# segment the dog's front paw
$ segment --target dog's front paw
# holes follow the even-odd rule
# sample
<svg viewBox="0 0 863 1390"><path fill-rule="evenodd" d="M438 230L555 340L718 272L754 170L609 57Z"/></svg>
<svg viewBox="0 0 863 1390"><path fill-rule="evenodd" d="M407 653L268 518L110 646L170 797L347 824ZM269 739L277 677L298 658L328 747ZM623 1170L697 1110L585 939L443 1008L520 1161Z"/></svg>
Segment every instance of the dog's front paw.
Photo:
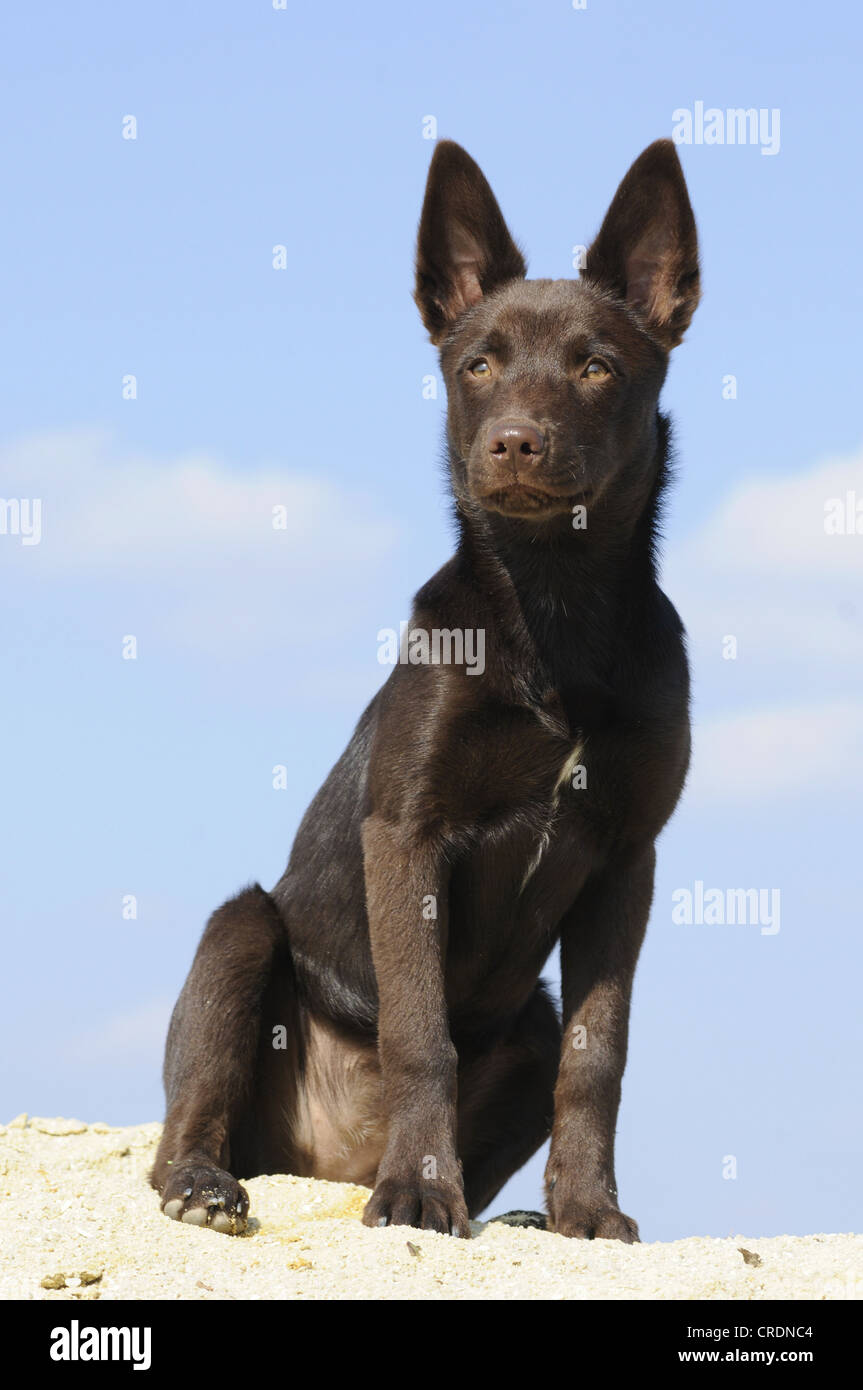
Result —
<svg viewBox="0 0 863 1390"><path fill-rule="evenodd" d="M162 1193L162 1212L171 1219L198 1226L207 1226L216 1231L234 1235L242 1234L246 1229L249 1201L247 1193L230 1174L216 1167L192 1161L173 1164Z"/></svg>
<svg viewBox="0 0 863 1390"><path fill-rule="evenodd" d="M394 1225L409 1226L464 1238L470 1238L469 1216L460 1180L428 1179L421 1176L385 1176L380 1178L363 1214L363 1224L372 1227Z"/></svg>
<svg viewBox="0 0 863 1390"><path fill-rule="evenodd" d="M571 1237L585 1239L609 1239L631 1244L640 1242L637 1223L616 1207L607 1206L601 1209L583 1207L568 1210L559 1217L550 1217L549 1228L553 1232Z"/></svg>
<svg viewBox="0 0 863 1390"><path fill-rule="evenodd" d="M567 1184L552 1178L547 1182L549 1225L550 1231L570 1237L584 1239L612 1239L628 1244L638 1243L640 1238L636 1222L620 1211L610 1192L600 1189L593 1193L584 1194L567 1190Z"/></svg>

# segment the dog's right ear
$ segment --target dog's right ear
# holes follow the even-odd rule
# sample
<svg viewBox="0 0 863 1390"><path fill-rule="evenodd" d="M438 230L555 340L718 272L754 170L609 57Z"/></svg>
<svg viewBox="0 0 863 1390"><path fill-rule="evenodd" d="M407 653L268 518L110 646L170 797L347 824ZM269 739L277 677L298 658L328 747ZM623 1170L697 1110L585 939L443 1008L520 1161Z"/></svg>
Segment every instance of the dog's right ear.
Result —
<svg viewBox="0 0 863 1390"><path fill-rule="evenodd" d="M491 188L475 161L456 142L442 141L437 144L429 171L418 235L415 300L433 342L438 343L461 314L501 283L526 276L525 260L509 232Z"/></svg>

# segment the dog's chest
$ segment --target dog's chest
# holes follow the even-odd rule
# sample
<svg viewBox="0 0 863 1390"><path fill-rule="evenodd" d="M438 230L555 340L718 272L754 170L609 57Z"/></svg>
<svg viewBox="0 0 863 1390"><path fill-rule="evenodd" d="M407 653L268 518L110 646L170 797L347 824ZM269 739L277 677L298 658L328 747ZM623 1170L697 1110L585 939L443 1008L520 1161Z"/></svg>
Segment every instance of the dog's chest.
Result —
<svg viewBox="0 0 863 1390"><path fill-rule="evenodd" d="M480 760L484 769L493 761L496 774L482 783L478 833L468 867L474 901L484 903L496 920L538 910L545 922L567 909L588 875L603 863L616 844L657 833L672 808L675 796L667 785L663 756L643 727L621 721L599 731L573 735L538 725L509 746L506 756ZM462 779L460 792L464 796L468 779Z"/></svg>
<svg viewBox="0 0 863 1390"><path fill-rule="evenodd" d="M489 922L497 934L505 920L512 923L530 902L541 902L545 919L563 913L595 861L602 834L600 825L594 826L589 803L588 740L550 736L545 729L528 738L523 738L497 764L498 773L493 786L485 784L480 791L487 799L478 816L479 830L456 878L456 902L464 901L474 926L480 933Z"/></svg>
<svg viewBox="0 0 863 1390"><path fill-rule="evenodd" d="M523 892L538 870L551 844L562 801L567 801L571 793L586 786L586 770L584 762L585 740L581 737L573 745L561 764L553 786L547 809L547 824L538 832L535 850L529 857L522 877L520 891Z"/></svg>

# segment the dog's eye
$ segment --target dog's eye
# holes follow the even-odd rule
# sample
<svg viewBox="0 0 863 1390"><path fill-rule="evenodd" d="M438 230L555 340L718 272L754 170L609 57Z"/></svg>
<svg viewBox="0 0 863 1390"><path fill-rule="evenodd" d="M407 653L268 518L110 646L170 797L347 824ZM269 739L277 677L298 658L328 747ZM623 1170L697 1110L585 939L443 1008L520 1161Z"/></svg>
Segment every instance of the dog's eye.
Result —
<svg viewBox="0 0 863 1390"><path fill-rule="evenodd" d="M610 370L606 364L599 359L591 359L586 365L581 374L583 379L599 380L610 375Z"/></svg>
<svg viewBox="0 0 863 1390"><path fill-rule="evenodd" d="M484 358L479 358L470 364L468 370L471 375L484 378L489 376L491 373L490 363Z"/></svg>

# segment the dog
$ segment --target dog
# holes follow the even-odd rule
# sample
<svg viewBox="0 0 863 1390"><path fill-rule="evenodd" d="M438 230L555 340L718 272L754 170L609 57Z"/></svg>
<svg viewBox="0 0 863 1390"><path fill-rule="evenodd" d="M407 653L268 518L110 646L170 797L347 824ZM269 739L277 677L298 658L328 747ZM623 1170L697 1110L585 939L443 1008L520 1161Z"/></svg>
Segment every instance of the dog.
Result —
<svg viewBox="0 0 863 1390"><path fill-rule="evenodd" d="M482 672L418 642L377 693L299 827L286 872L270 893L254 883L218 909L207 925L169 1026L164 1073L168 1113L151 1178L167 1217L237 1235L247 1228L249 1200L237 1178L281 1171L372 1187L362 1220L369 1226L402 1225L462 1236L519 1167L551 1136L545 1183L548 1229L573 1237L638 1241L637 1224L619 1209L613 1153L633 978L652 900L656 838L677 804L690 760L689 682L684 629L656 579L657 524L670 466L669 424L658 405L670 353L690 323L700 292L696 227L675 146L662 139L645 149L622 181L576 280L527 280L525 260L478 165L455 142L439 142L431 162L418 235L415 300L439 356L448 396L447 450L458 533L456 553L416 596L409 634L484 634ZM560 942L562 1007L555 1007L539 975Z"/></svg>

